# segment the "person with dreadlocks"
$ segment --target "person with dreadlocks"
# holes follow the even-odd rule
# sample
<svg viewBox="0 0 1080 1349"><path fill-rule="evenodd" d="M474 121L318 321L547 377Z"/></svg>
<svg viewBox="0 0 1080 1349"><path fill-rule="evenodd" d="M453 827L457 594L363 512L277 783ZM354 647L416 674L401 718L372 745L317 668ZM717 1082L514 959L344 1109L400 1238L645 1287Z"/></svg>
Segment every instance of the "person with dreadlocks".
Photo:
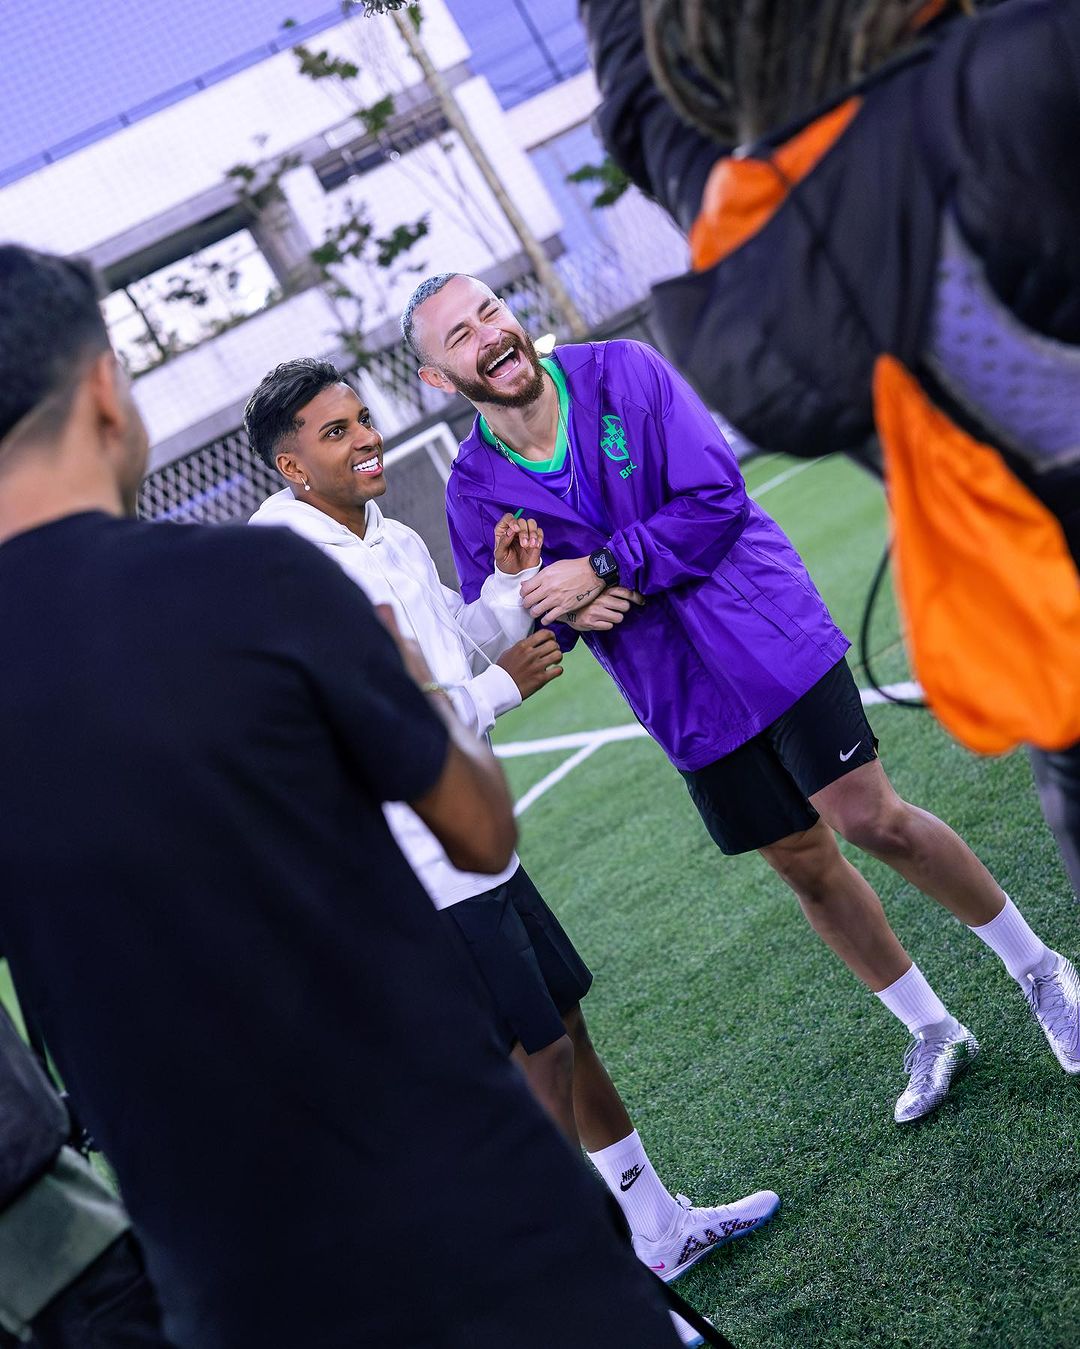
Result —
<svg viewBox="0 0 1080 1349"><path fill-rule="evenodd" d="M1013 0L978 7L953 0L582 0L601 97L597 126L613 159L689 233L693 271L655 288L656 313L667 352L709 402L759 448L809 456L860 449L880 437L893 519L894 559L912 660L934 714L964 745L986 754L1029 744L1040 798L1075 890L1080 891L1080 405L1080 0Z"/></svg>

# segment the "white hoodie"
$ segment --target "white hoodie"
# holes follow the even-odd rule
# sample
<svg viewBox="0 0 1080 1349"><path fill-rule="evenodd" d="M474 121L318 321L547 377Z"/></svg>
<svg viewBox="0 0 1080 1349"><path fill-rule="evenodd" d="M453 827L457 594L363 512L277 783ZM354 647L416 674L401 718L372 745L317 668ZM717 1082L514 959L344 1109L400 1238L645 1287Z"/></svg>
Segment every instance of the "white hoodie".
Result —
<svg viewBox="0 0 1080 1349"><path fill-rule="evenodd" d="M513 678L492 660L529 633L532 621L520 600L519 585L538 571L537 567L512 576L497 571L485 581L479 599L467 605L458 593L442 584L425 543L410 527L384 516L374 501L367 502L364 539L285 489L268 498L251 518L251 525L286 526L316 545L342 568L374 604L390 604L401 632L417 641L435 680L447 688L459 718L478 735L487 735L498 716L522 702ZM383 810L400 848L440 910L501 884L519 867L516 853L505 871L496 876L462 872L452 865L434 836L407 805L388 802Z"/></svg>

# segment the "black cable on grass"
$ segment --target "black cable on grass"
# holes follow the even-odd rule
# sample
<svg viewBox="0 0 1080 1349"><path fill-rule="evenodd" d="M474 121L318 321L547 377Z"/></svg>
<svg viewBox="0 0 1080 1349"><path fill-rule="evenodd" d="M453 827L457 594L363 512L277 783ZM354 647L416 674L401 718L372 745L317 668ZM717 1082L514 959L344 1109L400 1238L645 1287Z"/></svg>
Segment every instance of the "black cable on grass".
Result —
<svg viewBox="0 0 1080 1349"><path fill-rule="evenodd" d="M870 663L869 640L873 612L890 557L891 545L887 542L872 579L860 625L859 644L859 654L861 663L871 687L887 701L896 705L916 709L925 710L928 705L925 700L902 698L888 692L878 681L874 674Z"/></svg>

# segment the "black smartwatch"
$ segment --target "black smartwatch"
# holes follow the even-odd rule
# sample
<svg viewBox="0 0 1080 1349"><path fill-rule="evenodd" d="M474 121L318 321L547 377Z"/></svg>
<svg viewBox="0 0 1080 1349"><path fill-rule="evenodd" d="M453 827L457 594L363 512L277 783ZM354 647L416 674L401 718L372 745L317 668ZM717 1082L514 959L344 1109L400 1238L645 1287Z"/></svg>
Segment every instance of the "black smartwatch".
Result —
<svg viewBox="0 0 1080 1349"><path fill-rule="evenodd" d="M608 547L603 547L590 554L589 561L591 566L598 579L602 581L606 587L617 584L619 576L617 559Z"/></svg>

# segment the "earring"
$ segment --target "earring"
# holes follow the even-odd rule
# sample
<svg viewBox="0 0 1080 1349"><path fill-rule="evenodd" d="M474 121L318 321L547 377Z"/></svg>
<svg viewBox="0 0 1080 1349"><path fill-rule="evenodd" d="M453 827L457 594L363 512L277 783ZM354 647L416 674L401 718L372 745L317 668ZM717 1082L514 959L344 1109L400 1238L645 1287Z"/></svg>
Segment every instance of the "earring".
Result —
<svg viewBox="0 0 1080 1349"><path fill-rule="evenodd" d="M303 487L306 492L310 491L310 485L306 478L302 478Z"/></svg>

